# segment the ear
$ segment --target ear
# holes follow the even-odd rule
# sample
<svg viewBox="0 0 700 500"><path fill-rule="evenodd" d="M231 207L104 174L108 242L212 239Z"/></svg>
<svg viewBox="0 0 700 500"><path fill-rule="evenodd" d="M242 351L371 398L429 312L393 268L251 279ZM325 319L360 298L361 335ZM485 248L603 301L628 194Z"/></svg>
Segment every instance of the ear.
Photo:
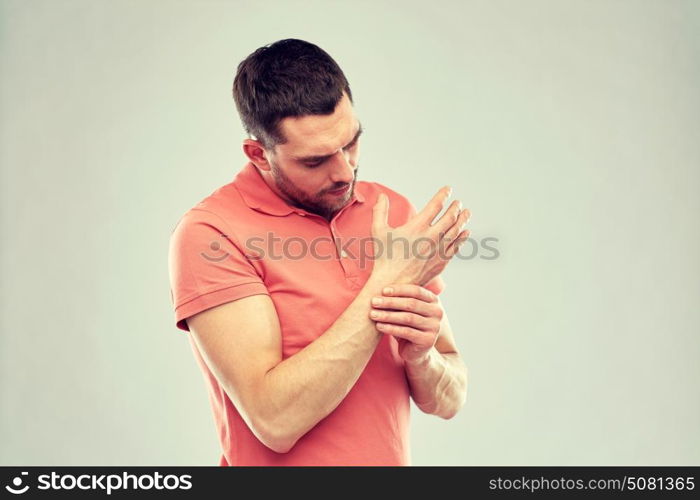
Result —
<svg viewBox="0 0 700 500"><path fill-rule="evenodd" d="M267 159L267 153L262 144L262 143L257 140L251 139L245 139L243 142L243 152L254 165L258 168L265 171L272 170Z"/></svg>

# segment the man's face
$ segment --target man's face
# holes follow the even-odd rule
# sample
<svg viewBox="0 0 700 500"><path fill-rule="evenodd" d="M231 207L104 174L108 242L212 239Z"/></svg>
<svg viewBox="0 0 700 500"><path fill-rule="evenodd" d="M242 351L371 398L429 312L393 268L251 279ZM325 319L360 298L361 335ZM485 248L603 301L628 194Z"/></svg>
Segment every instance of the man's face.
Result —
<svg viewBox="0 0 700 500"><path fill-rule="evenodd" d="M273 152L267 151L267 159L270 166L270 172L277 188L292 204L308 211L329 218L344 206L352 197L356 179L359 154L359 139L361 128L347 95L345 93L331 115L312 115L300 117L287 117L280 122L280 129L287 142L276 146Z"/></svg>

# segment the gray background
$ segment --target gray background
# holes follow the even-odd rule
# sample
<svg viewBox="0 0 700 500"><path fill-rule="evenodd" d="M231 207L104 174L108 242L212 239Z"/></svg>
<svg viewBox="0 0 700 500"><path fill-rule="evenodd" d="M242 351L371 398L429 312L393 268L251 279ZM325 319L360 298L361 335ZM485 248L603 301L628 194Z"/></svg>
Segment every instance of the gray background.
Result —
<svg viewBox="0 0 700 500"><path fill-rule="evenodd" d="M500 258L455 260L446 270L443 299L470 371L468 403L450 422L413 411L412 446L414 464L541 465L700 464L699 270L700 3L691 1L461 1L457 2L197 1L0 1L0 111L1 211L0 464L216 465L219 449L204 383L185 336L174 327L167 273L167 243L178 216L216 188L230 181L243 164L242 131L230 92L237 63L256 48L281 38L298 37L319 44L337 60L349 78L363 126L361 178L388 184L421 207L438 187L448 183L471 212L472 239L496 238Z"/></svg>

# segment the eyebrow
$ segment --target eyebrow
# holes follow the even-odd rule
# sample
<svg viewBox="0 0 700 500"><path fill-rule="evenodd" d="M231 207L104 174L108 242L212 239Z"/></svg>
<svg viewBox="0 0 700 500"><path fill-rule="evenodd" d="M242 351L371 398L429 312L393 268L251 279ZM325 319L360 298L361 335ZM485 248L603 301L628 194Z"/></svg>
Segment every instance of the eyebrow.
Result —
<svg viewBox="0 0 700 500"><path fill-rule="evenodd" d="M292 158L297 161L306 162L316 162L324 160L334 155L332 154L328 155L311 156L297 157ZM358 130L353 139L341 149L345 149L350 147L359 140L360 135L362 134L363 130L361 123L360 122Z"/></svg>

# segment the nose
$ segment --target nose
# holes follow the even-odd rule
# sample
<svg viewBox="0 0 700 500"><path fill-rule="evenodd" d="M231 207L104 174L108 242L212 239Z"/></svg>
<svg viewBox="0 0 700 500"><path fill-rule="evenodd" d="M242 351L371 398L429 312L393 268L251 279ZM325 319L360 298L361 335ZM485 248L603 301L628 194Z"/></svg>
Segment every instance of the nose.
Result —
<svg viewBox="0 0 700 500"><path fill-rule="evenodd" d="M339 151L332 160L333 164L331 172L331 180L333 184L344 185L350 184L354 178L355 167L350 163L349 158L344 152Z"/></svg>

